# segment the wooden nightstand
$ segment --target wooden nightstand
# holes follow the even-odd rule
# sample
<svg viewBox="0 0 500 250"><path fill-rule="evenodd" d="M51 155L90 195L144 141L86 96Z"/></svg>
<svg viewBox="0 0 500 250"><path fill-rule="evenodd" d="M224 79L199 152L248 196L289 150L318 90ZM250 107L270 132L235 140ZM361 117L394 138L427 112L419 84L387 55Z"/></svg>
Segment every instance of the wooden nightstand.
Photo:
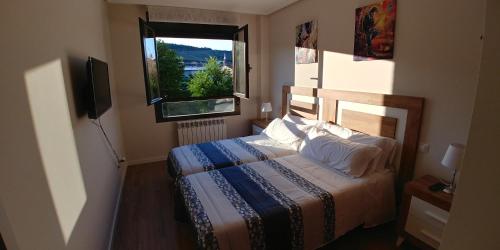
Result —
<svg viewBox="0 0 500 250"><path fill-rule="evenodd" d="M443 231L448 219L450 207L452 202L453 196L442 191L434 192L430 191L429 187L440 180L429 175L416 179L406 184L402 200L400 215L398 223L398 231L400 238L397 243L401 243L403 239L407 240L414 245L424 249L435 249L439 248Z"/></svg>
<svg viewBox="0 0 500 250"><path fill-rule="evenodd" d="M269 119L267 121L264 119L253 119L255 120L251 120L252 129L252 133L253 135L257 135L261 133L269 124L273 120Z"/></svg>

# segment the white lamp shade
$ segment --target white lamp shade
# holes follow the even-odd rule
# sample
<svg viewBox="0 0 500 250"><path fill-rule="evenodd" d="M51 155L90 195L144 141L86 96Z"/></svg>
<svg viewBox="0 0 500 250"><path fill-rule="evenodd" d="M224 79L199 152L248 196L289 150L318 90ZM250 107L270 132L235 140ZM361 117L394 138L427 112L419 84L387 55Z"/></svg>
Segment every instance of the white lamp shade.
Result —
<svg viewBox="0 0 500 250"><path fill-rule="evenodd" d="M264 102L266 103L262 103L261 108L261 112L270 112L272 111L272 107L270 102Z"/></svg>
<svg viewBox="0 0 500 250"><path fill-rule="evenodd" d="M459 169L462 163L463 158L465 149L465 146L461 144L455 143L451 143L453 144L450 144L441 162L442 165L452 170Z"/></svg>

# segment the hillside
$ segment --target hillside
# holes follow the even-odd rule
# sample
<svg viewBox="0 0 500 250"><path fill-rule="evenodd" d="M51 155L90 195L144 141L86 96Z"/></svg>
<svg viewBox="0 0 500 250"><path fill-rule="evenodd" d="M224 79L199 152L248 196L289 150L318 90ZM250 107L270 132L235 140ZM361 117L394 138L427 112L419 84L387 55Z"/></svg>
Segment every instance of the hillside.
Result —
<svg viewBox="0 0 500 250"><path fill-rule="evenodd" d="M225 53L226 59L226 65L232 65L232 51L215 50L208 48L200 48L191 46L174 44L167 44L168 48L172 49L177 52L178 55L182 57L186 65L193 64L201 64L205 63L207 58L212 57L216 57L218 61L222 61Z"/></svg>

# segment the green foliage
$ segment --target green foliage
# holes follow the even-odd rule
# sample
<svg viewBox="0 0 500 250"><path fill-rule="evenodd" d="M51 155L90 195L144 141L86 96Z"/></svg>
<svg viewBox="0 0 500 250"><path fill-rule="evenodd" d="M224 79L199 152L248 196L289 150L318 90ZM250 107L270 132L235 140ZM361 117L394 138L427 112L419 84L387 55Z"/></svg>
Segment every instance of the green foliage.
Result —
<svg viewBox="0 0 500 250"><path fill-rule="evenodd" d="M210 57L205 65L205 69L204 69L193 74L188 83L188 89L191 93L191 97L204 97L225 96L229 96L233 94L232 75L230 69L222 68L217 62L216 57Z"/></svg>
<svg viewBox="0 0 500 250"><path fill-rule="evenodd" d="M188 97L202 97L229 96L233 94L232 75L231 69L227 68L222 68L217 61L217 57L210 57L205 65L203 70L197 72L187 79L184 76L184 62L183 57L179 56L175 50L169 47L174 46L160 41L157 42L159 77L160 81L159 86L162 96L167 95L171 98Z"/></svg>
<svg viewBox="0 0 500 250"><path fill-rule="evenodd" d="M187 89L186 85L183 81L184 75L184 65L183 58L177 55L177 54L174 50L169 48L167 44L159 40L157 44L158 60L159 73L160 85L160 90L163 96L167 95L170 97L186 97L191 95Z"/></svg>

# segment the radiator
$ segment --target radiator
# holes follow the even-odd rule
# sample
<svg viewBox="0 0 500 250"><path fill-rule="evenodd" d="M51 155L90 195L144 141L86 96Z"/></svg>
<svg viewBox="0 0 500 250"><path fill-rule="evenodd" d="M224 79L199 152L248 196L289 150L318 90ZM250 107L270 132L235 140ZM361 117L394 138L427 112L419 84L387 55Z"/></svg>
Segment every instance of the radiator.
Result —
<svg viewBox="0 0 500 250"><path fill-rule="evenodd" d="M226 139L226 127L225 120L221 118L217 118L213 119L205 119L177 122L179 146L190 144L200 143L222 139Z"/></svg>

